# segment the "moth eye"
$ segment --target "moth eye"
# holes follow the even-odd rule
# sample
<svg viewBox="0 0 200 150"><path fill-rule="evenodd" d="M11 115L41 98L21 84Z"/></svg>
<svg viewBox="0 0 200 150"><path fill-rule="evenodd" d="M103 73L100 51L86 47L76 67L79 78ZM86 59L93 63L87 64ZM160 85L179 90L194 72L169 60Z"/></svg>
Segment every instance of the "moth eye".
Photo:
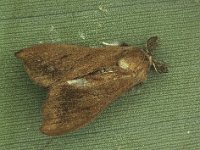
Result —
<svg viewBox="0 0 200 150"><path fill-rule="evenodd" d="M125 59L120 59L118 63L119 67L123 68L124 69L128 69L129 68L129 64L127 63Z"/></svg>
<svg viewBox="0 0 200 150"><path fill-rule="evenodd" d="M88 82L86 79L82 78L79 79L69 80L66 82L71 85L80 86L85 86L89 83Z"/></svg>

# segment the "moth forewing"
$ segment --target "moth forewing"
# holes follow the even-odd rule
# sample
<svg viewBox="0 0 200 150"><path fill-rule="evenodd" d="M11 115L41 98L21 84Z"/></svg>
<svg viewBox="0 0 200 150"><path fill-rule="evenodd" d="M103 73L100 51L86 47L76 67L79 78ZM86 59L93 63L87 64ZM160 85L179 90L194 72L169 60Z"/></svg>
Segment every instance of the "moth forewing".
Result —
<svg viewBox="0 0 200 150"><path fill-rule="evenodd" d="M29 76L35 83L45 87L49 87L54 83L64 77L69 80L80 77L88 74L94 71L99 68L103 67L107 67L115 65L117 61L121 56L123 52L123 49L119 47L111 47L113 46L99 48L95 48L83 47L74 45L56 44L44 44L40 45L36 45L32 47L23 49L16 53L15 55L23 61L25 68Z"/></svg>

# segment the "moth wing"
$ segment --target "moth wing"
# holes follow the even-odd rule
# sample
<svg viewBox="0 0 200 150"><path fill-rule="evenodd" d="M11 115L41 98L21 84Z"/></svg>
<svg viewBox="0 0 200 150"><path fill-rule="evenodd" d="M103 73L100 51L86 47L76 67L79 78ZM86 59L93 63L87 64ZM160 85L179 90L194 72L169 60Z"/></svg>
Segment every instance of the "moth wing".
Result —
<svg viewBox="0 0 200 150"><path fill-rule="evenodd" d="M61 82L53 86L50 90L48 99L44 105L43 110L43 118L44 116L43 124L41 130L44 134L51 135L58 135L63 134L67 132L73 131L82 127L93 120L105 107L118 97L124 92L139 82L134 75L127 72L122 72L118 71L116 72L98 73L94 75L89 75L84 78L73 80L66 82Z"/></svg>
<svg viewBox="0 0 200 150"><path fill-rule="evenodd" d="M54 44L41 44L43 45L38 45L28 48L26 48L16 53L16 57L20 58L23 62L26 70L30 78L36 83L44 87L48 87L57 81L64 77L69 80L75 78L85 75L101 67L111 66L115 64L120 56L123 50L119 47L93 48L83 47L72 45L68 45L60 44L62 45Z"/></svg>

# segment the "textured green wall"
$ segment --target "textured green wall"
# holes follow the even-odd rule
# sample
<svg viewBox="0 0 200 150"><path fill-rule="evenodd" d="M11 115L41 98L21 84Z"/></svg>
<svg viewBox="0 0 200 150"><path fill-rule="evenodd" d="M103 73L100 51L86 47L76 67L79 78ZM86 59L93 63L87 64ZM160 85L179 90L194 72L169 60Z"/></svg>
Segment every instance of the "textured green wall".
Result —
<svg viewBox="0 0 200 150"><path fill-rule="evenodd" d="M1 0L0 3L0 149L5 150L35 150L46 149L60 150L67 149L74 150L79 149L83 150L104 149L115 150L128 149L153 150L157 149L168 150L195 150L200 149L200 0L194 0L85 0ZM40 43L65 43L89 46L102 46L102 42L108 42L123 41L133 45L143 45L151 35L157 35L160 39L160 43L155 53L155 57L168 63L170 72L167 74L159 75L152 72L145 84L125 94L103 112L101 116L88 126L78 131L64 135L64 136L51 138L40 133L38 129L42 120L41 115L41 106L46 97L45 90L40 88L32 83L29 79L22 66L21 62L14 57L14 53L23 48Z"/></svg>

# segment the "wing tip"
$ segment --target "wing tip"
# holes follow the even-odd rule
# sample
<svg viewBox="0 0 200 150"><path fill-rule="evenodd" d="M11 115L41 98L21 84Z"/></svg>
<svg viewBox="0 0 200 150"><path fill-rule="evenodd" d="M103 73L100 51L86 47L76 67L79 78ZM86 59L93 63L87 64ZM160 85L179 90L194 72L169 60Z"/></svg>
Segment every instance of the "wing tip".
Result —
<svg viewBox="0 0 200 150"><path fill-rule="evenodd" d="M26 49L22 49L17 52L14 53L16 54L14 54L16 58L23 59L23 58L25 55L25 53L24 53Z"/></svg>
<svg viewBox="0 0 200 150"><path fill-rule="evenodd" d="M22 51L21 50L17 52L16 51L14 55L16 56L14 57L20 58Z"/></svg>
<svg viewBox="0 0 200 150"><path fill-rule="evenodd" d="M44 122L40 128L40 131L44 134L50 136L55 136L62 135L62 133L61 132L51 125L45 123Z"/></svg>
<svg viewBox="0 0 200 150"><path fill-rule="evenodd" d="M62 125L54 123L54 124L51 123L47 121L48 122L43 122L42 126L40 127L40 131L44 134L50 136L58 136L63 135L68 132L70 132L70 130L68 130L68 128L62 126Z"/></svg>

